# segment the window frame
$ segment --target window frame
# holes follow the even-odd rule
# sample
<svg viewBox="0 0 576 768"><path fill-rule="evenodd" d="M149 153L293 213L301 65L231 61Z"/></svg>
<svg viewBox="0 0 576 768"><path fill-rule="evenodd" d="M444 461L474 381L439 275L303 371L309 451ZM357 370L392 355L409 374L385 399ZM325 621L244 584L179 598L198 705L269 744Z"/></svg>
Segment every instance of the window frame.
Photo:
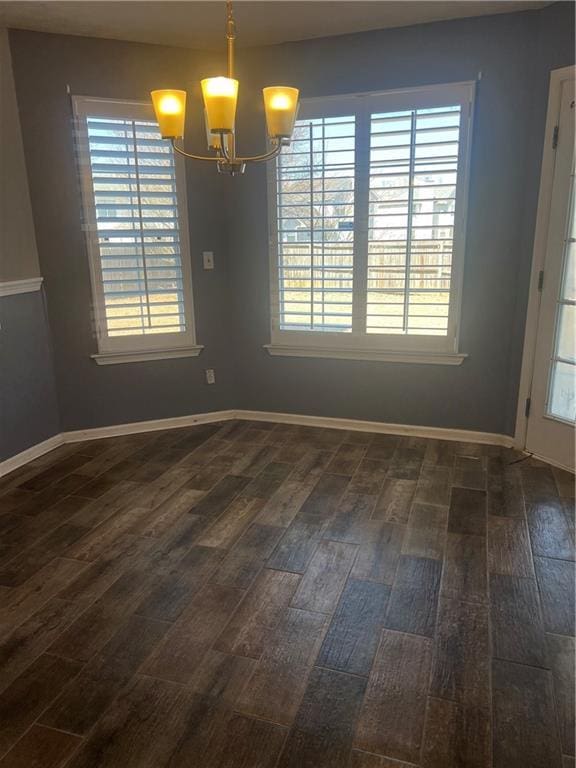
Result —
<svg viewBox="0 0 576 768"><path fill-rule="evenodd" d="M152 105L146 102L76 95L72 97L73 112L75 121L78 168L81 190L83 222L89 265L98 353L90 356L99 364L133 362L199 355L204 347L196 343L196 333L189 234L185 166L183 158L174 153L179 243L182 276L184 316L187 329L183 332L110 337L107 331L105 300L102 278L101 263L91 165L88 144L88 131L87 118L91 117L116 119L156 121Z"/></svg>
<svg viewBox="0 0 576 768"><path fill-rule="evenodd" d="M372 113L459 105L461 109L457 181L455 196L454 231L447 336L386 334L350 332L296 331L280 329L279 257L277 207L277 162L270 163L268 170L268 218L270 273L271 344L265 345L271 355L304 356L387 360L401 362L460 364L466 356L458 351L462 294L473 119L476 83L471 81L462 82L377 92L370 92L339 96L316 97L302 99L298 119L355 115L354 264L353 313L352 322L354 327L361 315L360 325L365 324L367 306L365 284L367 269L368 196L370 165L370 117Z"/></svg>

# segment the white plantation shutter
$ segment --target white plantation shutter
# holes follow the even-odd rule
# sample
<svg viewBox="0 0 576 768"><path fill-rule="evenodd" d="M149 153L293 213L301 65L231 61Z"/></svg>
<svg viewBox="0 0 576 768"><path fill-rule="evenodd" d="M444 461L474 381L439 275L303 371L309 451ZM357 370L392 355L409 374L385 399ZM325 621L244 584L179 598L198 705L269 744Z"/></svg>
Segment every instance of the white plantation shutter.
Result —
<svg viewBox="0 0 576 768"><path fill-rule="evenodd" d="M355 116L297 120L292 143L280 156L277 163L277 231L280 327L285 330L311 330L350 332L352 327L354 227L354 182Z"/></svg>
<svg viewBox="0 0 576 768"><path fill-rule="evenodd" d="M130 120L110 120L88 117L87 121L90 159L108 334L112 336L184 331L186 326L183 297L183 281L180 250L176 185L173 153L170 145L162 140L155 123Z"/></svg>
<svg viewBox="0 0 576 768"><path fill-rule="evenodd" d="M436 108L372 114L370 140L370 191L368 245L367 333L447 335L459 146L460 105Z"/></svg>
<svg viewBox="0 0 576 768"><path fill-rule="evenodd" d="M80 165L82 174L85 217L95 293L100 351L167 348L183 346L194 342L191 289L186 227L181 197L183 192L172 147L162 137L147 105L112 102L90 99L77 99L75 103L79 132Z"/></svg>
<svg viewBox="0 0 576 768"><path fill-rule="evenodd" d="M340 350L374 350L443 353L457 353L471 120L474 85L467 83L378 94L361 94L352 97L304 100L291 146L282 153L269 177L271 246L272 346Z"/></svg>

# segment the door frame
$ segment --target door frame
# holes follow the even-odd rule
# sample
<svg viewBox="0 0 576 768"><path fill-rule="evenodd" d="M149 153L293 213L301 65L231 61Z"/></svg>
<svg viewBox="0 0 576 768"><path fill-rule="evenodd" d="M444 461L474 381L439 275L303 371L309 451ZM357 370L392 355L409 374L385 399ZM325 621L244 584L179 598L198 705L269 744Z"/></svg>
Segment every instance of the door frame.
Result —
<svg viewBox="0 0 576 768"><path fill-rule="evenodd" d="M547 246L555 162L554 132L560 115L562 83L576 77L576 65L553 70L550 74L549 92L540 182L532 261L528 306L527 310L520 383L519 387L515 435L514 440L516 448L523 450L526 445L528 418L526 414L526 405L531 393L535 356L541 296L540 283L540 274L544 267Z"/></svg>

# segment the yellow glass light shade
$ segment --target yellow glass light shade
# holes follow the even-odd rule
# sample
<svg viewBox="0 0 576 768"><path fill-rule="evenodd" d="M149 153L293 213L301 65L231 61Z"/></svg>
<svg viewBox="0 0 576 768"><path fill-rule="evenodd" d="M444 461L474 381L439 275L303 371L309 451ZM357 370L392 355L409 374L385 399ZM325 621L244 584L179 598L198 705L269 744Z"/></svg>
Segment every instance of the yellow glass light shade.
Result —
<svg viewBox="0 0 576 768"><path fill-rule="evenodd" d="M211 133L220 132L232 132L234 128L238 89L238 80L222 77L202 79L201 84L206 114L207 125Z"/></svg>
<svg viewBox="0 0 576 768"><path fill-rule="evenodd" d="M287 138L291 137L294 127L298 106L299 90L291 87L275 86L263 88L263 94L268 134L272 138Z"/></svg>
<svg viewBox="0 0 576 768"><path fill-rule="evenodd" d="M169 90L155 90L151 92L151 95L157 121L159 125L161 134L163 138L178 138L183 137L184 133L185 114L186 106L186 92L181 90Z"/></svg>

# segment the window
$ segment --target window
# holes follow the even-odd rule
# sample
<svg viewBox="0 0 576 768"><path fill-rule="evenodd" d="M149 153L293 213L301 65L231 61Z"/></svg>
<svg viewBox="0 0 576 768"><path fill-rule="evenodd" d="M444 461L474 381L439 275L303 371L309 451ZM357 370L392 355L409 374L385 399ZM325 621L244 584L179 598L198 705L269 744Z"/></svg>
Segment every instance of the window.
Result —
<svg viewBox="0 0 576 768"><path fill-rule="evenodd" d="M269 349L272 354L286 354L398 359L460 363L464 355L458 355L458 328L464 242L471 118L475 84L466 83L376 94L303 100L291 145L285 149L270 170L269 185L271 252L272 342Z"/></svg>
<svg viewBox="0 0 576 768"><path fill-rule="evenodd" d="M85 226L90 263L99 354L96 362L126 362L139 359L196 355L202 350L195 343L185 187L183 170L169 143L162 140L150 105L80 97L74 97L74 108L78 130L78 142Z"/></svg>

